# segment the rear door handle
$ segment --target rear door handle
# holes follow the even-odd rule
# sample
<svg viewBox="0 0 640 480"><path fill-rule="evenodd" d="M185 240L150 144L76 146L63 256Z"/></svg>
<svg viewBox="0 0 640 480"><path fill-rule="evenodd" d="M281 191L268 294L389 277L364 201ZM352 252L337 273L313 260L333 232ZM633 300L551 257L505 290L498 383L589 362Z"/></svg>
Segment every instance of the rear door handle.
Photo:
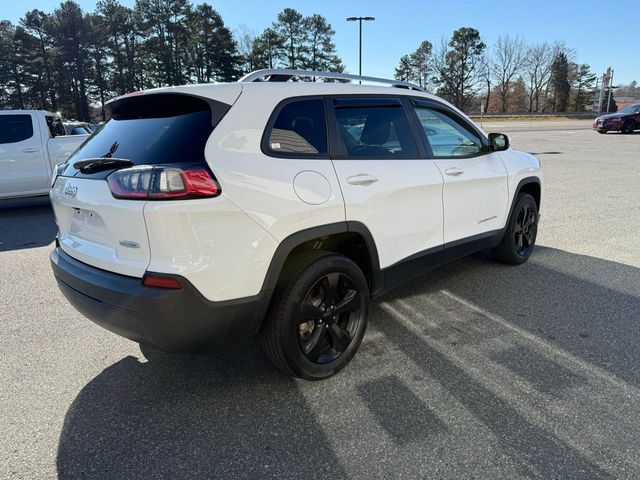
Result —
<svg viewBox="0 0 640 480"><path fill-rule="evenodd" d="M445 170L445 174L451 176L458 176L464 173L464 171L465 170L454 167Z"/></svg>
<svg viewBox="0 0 640 480"><path fill-rule="evenodd" d="M359 175L352 176L347 178L347 182L352 185L362 185L364 186L372 184L378 181L378 178L371 176L367 174L357 174Z"/></svg>
<svg viewBox="0 0 640 480"><path fill-rule="evenodd" d="M34 153L39 151L40 149L32 147L27 147L22 150L22 152L27 153Z"/></svg>

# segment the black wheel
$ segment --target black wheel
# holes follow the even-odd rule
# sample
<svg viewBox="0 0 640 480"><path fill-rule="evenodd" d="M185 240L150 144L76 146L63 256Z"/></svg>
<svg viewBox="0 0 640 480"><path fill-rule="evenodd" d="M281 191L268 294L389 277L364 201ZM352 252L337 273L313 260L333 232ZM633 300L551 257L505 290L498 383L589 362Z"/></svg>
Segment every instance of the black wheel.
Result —
<svg viewBox="0 0 640 480"><path fill-rule="evenodd" d="M528 194L520 194L517 198L513 212L507 224L504 236L501 242L494 251L495 257L502 262L512 264L521 264L527 261L534 248L537 234L538 216L537 206L534 198Z"/></svg>
<svg viewBox="0 0 640 480"><path fill-rule="evenodd" d="M624 134L632 134L636 128L635 121L630 119L624 122L621 132Z"/></svg>
<svg viewBox="0 0 640 480"><path fill-rule="evenodd" d="M328 254L313 261L290 280L276 296L261 331L261 340L267 356L278 368L289 375L314 380L326 378L340 371L352 358L360 345L366 329L370 303L368 284L360 268L351 260L341 255Z"/></svg>

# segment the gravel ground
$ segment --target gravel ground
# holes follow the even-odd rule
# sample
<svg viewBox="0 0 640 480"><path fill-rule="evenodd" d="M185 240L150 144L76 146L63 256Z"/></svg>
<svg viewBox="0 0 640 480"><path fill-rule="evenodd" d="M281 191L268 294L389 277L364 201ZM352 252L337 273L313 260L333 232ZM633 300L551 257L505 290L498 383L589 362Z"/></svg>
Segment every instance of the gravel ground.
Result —
<svg viewBox="0 0 640 480"><path fill-rule="evenodd" d="M539 155L546 177L538 248L525 266L501 266L479 256L461 260L391 293L376 302L362 349L347 369L330 380L312 383L290 379L273 370L253 343L205 356L176 356L145 349L97 327L77 314L59 294L46 258L56 231L47 201L9 202L0 203L0 432L0 478L22 479L123 478L284 478L583 479L640 477L640 248L640 135L599 135L589 130L589 122L512 122L485 124L485 129L511 132L514 147Z"/></svg>

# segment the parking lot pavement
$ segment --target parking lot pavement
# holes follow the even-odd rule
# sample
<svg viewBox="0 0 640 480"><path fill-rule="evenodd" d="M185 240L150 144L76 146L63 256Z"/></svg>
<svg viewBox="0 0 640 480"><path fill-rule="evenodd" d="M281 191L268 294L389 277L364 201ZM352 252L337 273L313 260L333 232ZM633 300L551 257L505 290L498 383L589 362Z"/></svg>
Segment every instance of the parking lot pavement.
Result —
<svg viewBox="0 0 640 480"><path fill-rule="evenodd" d="M481 256L463 259L391 293L375 303L365 341L352 363L338 376L322 382L295 381L276 372L254 344L235 347L211 356L179 356L143 349L90 323L68 306L56 288L46 257L56 230L47 201L21 207L0 205L0 387L0 478L168 478L292 478L583 479L640 477L640 250L640 135L602 135L586 130L532 128L522 132L504 122L487 130L511 132L514 147L539 154L546 178L538 247L528 263L520 267L499 265Z"/></svg>

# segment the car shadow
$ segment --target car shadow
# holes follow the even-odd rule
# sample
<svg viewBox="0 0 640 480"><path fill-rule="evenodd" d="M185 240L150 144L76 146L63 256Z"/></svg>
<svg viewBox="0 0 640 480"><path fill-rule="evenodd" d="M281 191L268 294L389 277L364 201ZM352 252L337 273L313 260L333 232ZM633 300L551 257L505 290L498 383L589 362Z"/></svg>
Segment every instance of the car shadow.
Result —
<svg viewBox="0 0 640 480"><path fill-rule="evenodd" d="M57 233L57 229L50 201L48 196L22 199L0 200L0 252L46 246L53 242Z"/></svg>
<svg viewBox="0 0 640 480"><path fill-rule="evenodd" d="M453 325L456 310L444 311L441 328L421 326L428 343L380 306L403 301L419 312L430 308L427 301L446 291L518 328L604 369L634 386L640 386L638 363L640 296L640 269L605 260L539 247L529 263L520 267L503 266L478 257L464 259L421 278L381 298L374 306L368 337L355 360L334 382L332 389L320 396L322 404L334 402L332 392L338 387L352 391L341 409L368 410L372 419L404 450L427 439L439 442L451 433L446 405L429 406L415 392L415 374L406 369L408 361L435 382L492 434L486 442L497 441L497 462L515 465L522 476L541 478L583 478L610 478L609 472L561 438L562 423L549 430L537 424L442 351L457 343L490 341L494 332ZM129 356L107 367L81 390L67 412L58 445L57 470L60 479L139 478L343 478L349 476L336 453L337 436L348 438L352 456L366 458L374 438L360 439L346 427L327 431L327 414L340 425L340 409L325 411L316 404L319 385L282 376L265 360L256 344L250 343L210 355L191 356L166 354L145 348L143 361ZM566 370L532 349L507 348L490 354L490 359L521 377L536 390L560 401L571 394L571 388L589 388L588 382L577 373ZM377 467L401 460L386 455L361 466L371 478L382 475ZM460 440L450 439L449 463L469 453L456 451ZM409 468L431 460L420 454ZM465 435L484 435L470 426L464 428ZM587 405L575 415L593 415ZM390 352L402 352L400 361Z"/></svg>
<svg viewBox="0 0 640 480"><path fill-rule="evenodd" d="M493 315L506 319L512 325L548 341L572 354L592 363L617 376L631 385L640 388L640 369L636 368L639 358L637 346L640 340L640 268L593 257L537 246L535 253L529 262L521 266L508 266L493 262L486 254L469 257L444 267L414 282L409 286L393 291L381 300L390 301L399 298L418 298L428 292L445 290Z"/></svg>
<svg viewBox="0 0 640 480"><path fill-rule="evenodd" d="M345 478L344 473L312 411L305 403L296 381L275 371L255 345L251 343L210 355L172 355L145 348L146 362L128 356L106 369L80 392L67 413L61 435L57 459L58 476L62 479L145 478Z"/></svg>

